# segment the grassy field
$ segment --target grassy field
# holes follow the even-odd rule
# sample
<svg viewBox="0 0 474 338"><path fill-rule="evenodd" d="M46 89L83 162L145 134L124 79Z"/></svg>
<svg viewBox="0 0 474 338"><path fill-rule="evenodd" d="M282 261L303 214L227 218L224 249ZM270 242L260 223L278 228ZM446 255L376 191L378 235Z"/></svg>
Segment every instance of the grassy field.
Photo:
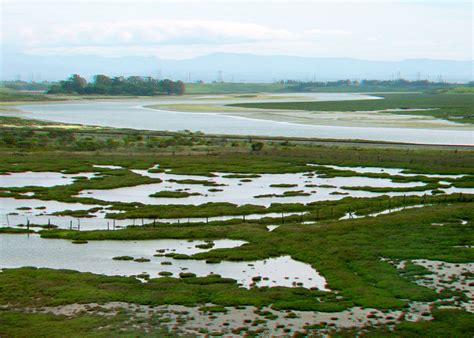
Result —
<svg viewBox="0 0 474 338"><path fill-rule="evenodd" d="M448 94L409 93L405 94L389 94L377 95L383 98L382 100L366 100L322 102L283 102L230 104L230 106L248 108L271 109L281 109L315 111L339 111L343 112L356 111L371 111L391 109L398 109L394 114L425 115L445 119L461 123L474 123L474 94L469 92L460 94L456 93ZM409 111L409 109L427 109L419 111Z"/></svg>

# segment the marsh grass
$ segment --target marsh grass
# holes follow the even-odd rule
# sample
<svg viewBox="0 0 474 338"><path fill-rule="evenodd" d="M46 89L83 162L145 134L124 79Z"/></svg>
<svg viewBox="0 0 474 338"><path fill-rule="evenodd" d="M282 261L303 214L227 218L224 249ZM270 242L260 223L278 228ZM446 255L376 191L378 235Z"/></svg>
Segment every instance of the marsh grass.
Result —
<svg viewBox="0 0 474 338"><path fill-rule="evenodd" d="M177 336L171 332L163 325L154 325L146 330L139 322L132 319L131 313L121 313L105 316L100 314L88 313L80 313L71 317L41 313L29 313L16 310L0 309L0 335L7 337L74 337L94 336L115 337L133 337L149 335L158 337L162 336L171 337Z"/></svg>
<svg viewBox="0 0 474 338"><path fill-rule="evenodd" d="M199 193L192 193L181 191L160 191L149 195L149 197L162 198L185 198L191 196L196 196L201 194Z"/></svg>
<svg viewBox="0 0 474 338"><path fill-rule="evenodd" d="M228 106L237 107L267 109L285 109L315 111L374 111L390 109L398 109L394 114L417 115L424 115L451 120L462 123L474 123L474 118L472 111L472 103L474 98L474 94L470 93L457 94L457 93L448 94L432 93L411 93L397 94L388 94L376 95L384 98L381 100L325 101L305 102L281 102L247 103L231 104ZM428 109L419 111L409 111L409 109Z"/></svg>
<svg viewBox="0 0 474 338"><path fill-rule="evenodd" d="M22 228L6 227L0 227L0 234L23 234L36 233L36 231L34 230L26 229Z"/></svg>

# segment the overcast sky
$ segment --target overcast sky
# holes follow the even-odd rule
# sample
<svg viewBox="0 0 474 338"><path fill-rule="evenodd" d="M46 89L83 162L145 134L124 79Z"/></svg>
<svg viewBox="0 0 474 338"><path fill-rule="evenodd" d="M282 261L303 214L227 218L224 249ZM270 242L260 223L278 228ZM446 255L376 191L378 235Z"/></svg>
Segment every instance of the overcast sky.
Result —
<svg viewBox="0 0 474 338"><path fill-rule="evenodd" d="M473 28L473 10L472 1L349 1L257 1L159 1L43 1L1 0L1 42L4 49L21 51L32 54L85 54L115 56L132 55L151 55L163 58L183 59L215 52L231 52L261 54L275 54L322 57L350 57L375 60L397 60L413 58L472 60L473 50L472 34Z"/></svg>

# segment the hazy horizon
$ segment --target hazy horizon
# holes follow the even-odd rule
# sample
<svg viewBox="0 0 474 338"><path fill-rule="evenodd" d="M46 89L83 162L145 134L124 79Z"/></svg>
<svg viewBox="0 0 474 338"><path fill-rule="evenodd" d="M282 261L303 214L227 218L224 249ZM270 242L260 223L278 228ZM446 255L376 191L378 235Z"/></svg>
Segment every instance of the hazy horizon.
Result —
<svg viewBox="0 0 474 338"><path fill-rule="evenodd" d="M107 61L102 61L102 71L99 62L91 61L90 69L77 69L67 64L71 59L85 57L89 60L100 60L104 57L116 60L128 60L122 58L157 58L165 65L156 65L146 68L124 62L123 68L136 68L135 73L166 71L167 60L181 64L204 56L239 54L262 56L288 56L312 58L343 58L387 62L418 60L441 60L473 62L472 28L473 8L471 1L411 1L401 0L358 1L352 0L338 1L302 1L288 2L276 0L197 1L193 0L178 1L160 0L119 1L105 0L92 3L86 0L59 1L23 0L3 0L1 6L2 79L36 77L29 74L43 72L43 79L57 79L69 72L91 72L108 73ZM442 76L449 80L472 79L472 64L465 77L453 75L451 69L427 70L422 78ZM401 71L396 67L379 76L386 78ZM183 74L192 71L199 74L209 67L201 69L184 69ZM424 69L409 71L408 77L413 78ZM170 70L168 76L177 78L186 76ZM288 78L300 77L299 73L288 70ZM349 73L346 78L362 76L368 73ZM58 64L58 72L48 72L54 63ZM315 70L307 68L308 77L314 77ZM231 76L241 78L243 70ZM212 73L224 67L217 64ZM332 78L331 73L323 78ZM274 77L279 78L282 74L278 73ZM252 76L241 80L249 81Z"/></svg>

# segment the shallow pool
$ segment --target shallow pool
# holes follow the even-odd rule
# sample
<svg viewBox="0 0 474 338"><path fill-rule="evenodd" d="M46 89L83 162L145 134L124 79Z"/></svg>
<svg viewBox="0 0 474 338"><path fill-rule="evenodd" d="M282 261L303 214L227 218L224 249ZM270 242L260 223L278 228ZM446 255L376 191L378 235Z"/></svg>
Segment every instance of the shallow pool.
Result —
<svg viewBox="0 0 474 338"><path fill-rule="evenodd" d="M320 274L309 265L293 260L290 256L285 256L250 262L233 262L225 261L215 264L208 264L204 261L198 260L177 260L166 257L154 257L158 250L164 250L164 253L177 253L192 254L211 250L198 249L196 245L205 243L201 241L173 240L172 239L135 241L90 241L86 244L73 244L69 241L57 239L43 239L36 235L28 235L2 234L0 238L0 268L16 268L24 266L30 266L60 269L69 269L100 274L129 276L147 273L153 278L158 277L159 271L169 271L176 277L183 271L194 273L199 276L205 276L212 273L221 275L222 277L235 279L243 286L248 288L253 283L252 278L258 276L263 277L258 286L295 286L297 282L304 287L326 290L326 281ZM231 248L243 245L245 241L229 240L215 240L213 249L224 248ZM117 256L131 256L135 258L148 258L150 262L121 261L111 259ZM162 262L171 262L171 265L163 265Z"/></svg>

